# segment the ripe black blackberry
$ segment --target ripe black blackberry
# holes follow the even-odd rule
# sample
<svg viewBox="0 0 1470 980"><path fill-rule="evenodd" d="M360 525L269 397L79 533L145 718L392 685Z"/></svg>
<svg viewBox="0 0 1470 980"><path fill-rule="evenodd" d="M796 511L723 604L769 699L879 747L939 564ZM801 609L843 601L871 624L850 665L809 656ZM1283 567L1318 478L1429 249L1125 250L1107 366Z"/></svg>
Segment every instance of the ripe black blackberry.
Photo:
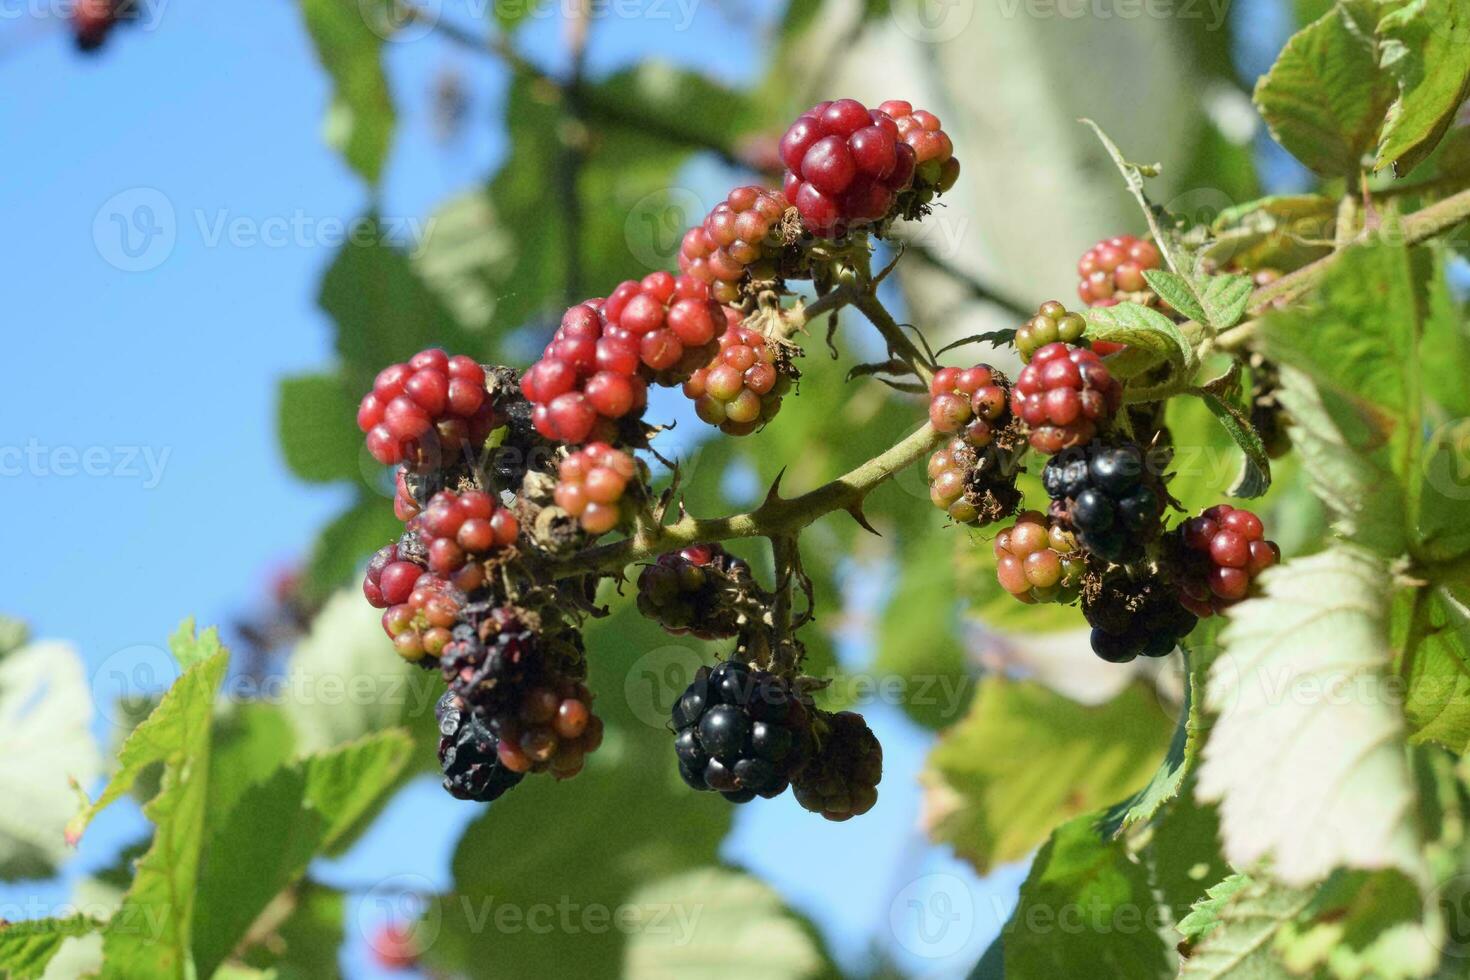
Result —
<svg viewBox="0 0 1470 980"><path fill-rule="evenodd" d="M1060 453L1048 461L1042 477L1045 490L1052 499L1052 516L1074 531L1083 550L1105 561L1121 563L1140 557L1147 542L1157 535L1164 504L1164 492L1149 458L1137 444L1126 443L1110 445L1095 442Z"/></svg>
<svg viewBox="0 0 1470 980"><path fill-rule="evenodd" d="M834 714L819 712L814 728L819 749L793 781L793 792L801 806L832 821L843 821L865 813L876 803L878 786L882 775L882 747L860 714L845 711Z"/></svg>
<svg viewBox="0 0 1470 980"><path fill-rule="evenodd" d="M1094 577L1084 585L1082 608L1087 621L1092 625L1091 645L1097 656L1110 663L1126 663L1140 656L1162 658L1172 653L1180 640L1192 631L1198 618L1180 604L1176 588L1155 574L1135 578L1120 569Z"/></svg>
<svg viewBox="0 0 1470 980"><path fill-rule="evenodd" d="M770 799L783 793L806 758L810 724L808 708L785 680L732 659L711 669L703 666L673 708L672 719L676 732L675 747L681 778L695 790L720 792L729 801L743 804L758 795Z"/></svg>
<svg viewBox="0 0 1470 980"><path fill-rule="evenodd" d="M435 712L440 734L438 753L445 790L458 799L479 802L492 802L519 783L524 776L503 766L497 758L498 740L488 727L470 711L463 708L455 695L447 691L437 703Z"/></svg>
<svg viewBox="0 0 1470 980"><path fill-rule="evenodd" d="M495 730L500 719L516 715L524 692L534 685L581 679L585 674L585 660L580 634L575 629L546 629L537 613L515 606L482 601L467 605L440 657L440 668L451 692Z"/></svg>
<svg viewBox="0 0 1470 980"><path fill-rule="evenodd" d="M701 639L732 638L748 621L753 599L758 605L762 599L748 564L727 552L719 544L695 544L678 551L664 554L641 572L638 581L637 605L643 615L657 622L668 632L676 635L689 634Z"/></svg>

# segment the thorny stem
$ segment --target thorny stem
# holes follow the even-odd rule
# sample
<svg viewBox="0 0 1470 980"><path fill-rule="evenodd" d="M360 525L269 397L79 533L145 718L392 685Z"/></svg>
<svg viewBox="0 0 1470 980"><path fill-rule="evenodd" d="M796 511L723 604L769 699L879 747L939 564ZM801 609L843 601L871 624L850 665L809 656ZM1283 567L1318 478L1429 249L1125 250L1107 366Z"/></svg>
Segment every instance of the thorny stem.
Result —
<svg viewBox="0 0 1470 980"><path fill-rule="evenodd" d="M590 548L576 555L549 564L548 569L553 577L613 572L631 564L689 544L752 537L792 537L823 516L837 510L856 510L869 492L937 448L947 437L926 425L892 447L833 481L795 497L784 500L774 493L752 511L723 518L701 520L687 514L675 522L613 543Z"/></svg>

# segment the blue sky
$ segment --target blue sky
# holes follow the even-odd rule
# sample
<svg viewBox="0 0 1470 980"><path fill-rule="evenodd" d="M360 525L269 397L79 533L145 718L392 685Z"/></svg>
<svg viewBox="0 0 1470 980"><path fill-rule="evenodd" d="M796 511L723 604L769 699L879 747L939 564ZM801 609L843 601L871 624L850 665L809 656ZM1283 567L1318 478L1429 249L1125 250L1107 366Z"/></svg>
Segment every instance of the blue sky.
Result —
<svg viewBox="0 0 1470 980"><path fill-rule="evenodd" d="M334 252L321 230L365 211L368 192L320 138L328 90L293 4L279 1L236 5L166 3L156 29L121 31L98 58L77 57L59 21L0 19L0 127L8 152L0 203L7 233L0 240L0 326L11 362L0 395L0 501L9 517L3 610L26 617L39 635L74 640L94 671L121 651L158 647L184 614L223 623L260 596L272 571L296 558L344 500L344 490L303 485L283 467L274 430L275 384L282 375L321 368L332 357L328 324L315 305L316 284ZM770 879L794 905L818 919L849 966L875 942L919 976L962 974L1003 920L1024 868L1005 868L983 886L960 864L926 843L916 825L919 799L913 780L929 741L896 714L879 711L873 719L890 761L884 808L838 830L798 814L790 798L742 810L726 854ZM379 207L390 218L424 218L439 201L482 182L506 148L494 121L507 76L495 65L436 42L389 45L388 63L399 110L399 128ZM460 828L476 814L425 782L404 793L351 856L318 869L327 880L345 884L412 872L447 886L448 860ZM589 57L594 70L607 70L647 53L697 65L733 84L750 80L761 61L757 38L732 28L720 4L698 4L687 32L666 23L599 21ZM173 208L177 232L164 261L146 272L122 272L108 205L119 194ZM0 887L0 903L64 901L71 882L139 830L141 816L122 803L95 826L64 883ZM939 958L917 956L889 914L912 900L936 909L970 901L970 929ZM458 68L472 95L471 119L462 138L446 147L435 141L427 93L444 67ZM213 241L213 228L236 218L253 227L313 228L285 245ZM530 23L523 40L530 54L554 65L558 25L544 18ZM352 976L373 975L360 943L344 954ZM1262 0L1238 6L1237 16L1275 6ZM830 861L837 847L859 860Z"/></svg>

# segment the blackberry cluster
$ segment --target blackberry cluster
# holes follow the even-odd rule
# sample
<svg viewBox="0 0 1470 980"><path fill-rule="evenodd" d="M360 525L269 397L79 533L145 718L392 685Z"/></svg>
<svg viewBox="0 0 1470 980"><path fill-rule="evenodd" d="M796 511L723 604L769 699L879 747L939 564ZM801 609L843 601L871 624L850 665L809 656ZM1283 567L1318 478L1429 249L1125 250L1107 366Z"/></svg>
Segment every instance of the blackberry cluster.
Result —
<svg viewBox="0 0 1470 980"><path fill-rule="evenodd" d="M618 421L639 418L647 404L647 382L641 373L640 340L625 334L607 335L601 301L588 301L569 308L541 358L522 377L521 390L532 406L532 421L537 433L546 439L575 444L595 438L604 441L616 439Z"/></svg>
<svg viewBox="0 0 1470 980"><path fill-rule="evenodd" d="M852 224L875 223L887 217L895 206L897 195L911 186L918 160L914 147L904 139L894 118L879 110L870 110L853 99L822 102L797 118L781 139L780 154L785 167L784 197L796 207L806 228L818 237L838 237Z"/></svg>
<svg viewBox="0 0 1470 980"><path fill-rule="evenodd" d="M993 544L999 582L1008 593L1024 603L1051 602L1070 603L1078 597L1085 565L1074 535L1058 523L1035 511L1020 514L1015 525L1002 531Z"/></svg>
<svg viewBox="0 0 1470 980"><path fill-rule="evenodd" d="M917 207L928 204L934 197L951 189L957 181L960 173L960 163L953 155L953 144L936 115L921 109L916 110L911 103L901 100L890 100L881 104L877 110L893 119L901 139L915 151L916 164L912 187L912 199L901 209L908 217L918 217Z"/></svg>
<svg viewBox="0 0 1470 980"><path fill-rule="evenodd" d="M860 714L845 711L834 714L820 713L818 726L818 750L793 780L793 792L802 807L829 820L840 822L868 812L877 802L877 788L882 776L882 747Z"/></svg>
<svg viewBox="0 0 1470 980"><path fill-rule="evenodd" d="M776 262L783 244L781 226L789 204L779 192L752 185L733 189L725 201L716 206L703 221L684 235L678 260L681 272L707 285L714 299L725 304L738 303L747 274L757 279L773 279L777 273Z"/></svg>
<svg viewBox="0 0 1470 980"><path fill-rule="evenodd" d="M637 460L630 454L601 442L594 442L569 455L559 463L558 480L554 492L555 503L577 520L582 530L593 536L601 535L615 528L622 520L621 502L629 486L640 475Z"/></svg>
<svg viewBox="0 0 1470 980"><path fill-rule="evenodd" d="M740 436L750 434L772 419L779 410L783 396L789 391L795 371L778 348L758 330L733 322L720 337L718 351L712 360L693 372L683 386L683 393L694 401L696 414L706 423L719 426L726 434Z"/></svg>
<svg viewBox="0 0 1470 980"><path fill-rule="evenodd" d="M466 606L440 658L440 667L450 692L465 706L488 724L517 710L523 691L555 673L550 652L535 617L525 610L509 605L495 605L487 602Z"/></svg>
<svg viewBox="0 0 1470 980"><path fill-rule="evenodd" d="M523 691L515 712L495 719L492 726L499 740L497 752L500 765L514 773L549 772L558 780L572 778L582 770L586 756L601 746L604 730L602 720L591 712L592 695L583 683L564 678L530 687Z"/></svg>
<svg viewBox="0 0 1470 980"><path fill-rule="evenodd" d="M1015 483L1021 470L1018 452L994 442L978 448L957 437L933 454L928 463L931 502L958 523L981 526L990 524L1014 514L1021 503L1022 495Z"/></svg>
<svg viewBox="0 0 1470 980"><path fill-rule="evenodd" d="M1170 536L1178 562L1179 602L1196 615L1205 618L1222 611L1247 597L1257 575L1280 561L1280 548L1273 542L1266 540L1263 522L1250 511L1221 504L1207 509L1199 516L1183 522Z"/></svg>
<svg viewBox="0 0 1470 980"><path fill-rule="evenodd" d="M1019 375L1011 395L1011 411L1031 428L1030 441L1033 449L1050 455L1091 441L1115 414L1122 405L1122 386L1111 374L1094 351L1059 342L1040 347Z"/></svg>
<svg viewBox="0 0 1470 980"><path fill-rule="evenodd" d="M1149 469L1144 452L1132 442L1113 445L1095 443L1053 456L1042 473L1043 486L1052 500L1052 519L1075 533L1077 541L1085 551L1105 561L1122 563L1142 555L1144 544L1156 535L1164 505L1161 486Z"/></svg>
<svg viewBox="0 0 1470 980"><path fill-rule="evenodd" d="M491 432L506 422L486 392L486 370L467 356L449 357L443 350L429 348L404 363L391 365L377 375L371 392L360 402L357 420L371 455L383 465L403 464L411 470L443 469L453 464L463 452L480 447Z"/></svg>
<svg viewBox="0 0 1470 980"><path fill-rule="evenodd" d="M929 413L930 423L937 432L958 434L966 444L976 448L988 446L1008 421L1007 412L1010 395L1009 381L999 371L987 364L979 364L964 370L950 367L942 368L931 379Z"/></svg>
<svg viewBox="0 0 1470 980"><path fill-rule="evenodd" d="M1017 332L1014 343L1023 361L1029 362L1039 349L1058 342L1075 345L1082 343L1086 322L1081 315L1067 311L1064 305L1054 300L1043 303L1038 309L1037 315L1020 327Z"/></svg>
<svg viewBox="0 0 1470 980"><path fill-rule="evenodd" d="M1096 656L1110 663L1126 663L1140 656L1162 658L1173 652L1179 641L1189 634L1197 623L1197 617L1180 604L1173 589L1155 574L1135 579L1119 570L1084 589L1082 606L1085 617L1092 627L1091 644Z"/></svg>
<svg viewBox="0 0 1470 980"><path fill-rule="evenodd" d="M500 763L498 755L499 740L473 712L463 708L453 693L446 691L436 705L435 713L440 735L437 751L445 790L457 799L479 802L492 802L520 782L524 774L512 770Z"/></svg>
<svg viewBox="0 0 1470 980"><path fill-rule="evenodd" d="M438 659L451 640L451 630L458 621L466 600L465 594L448 581L430 573L420 576L406 601L388 607L381 618L382 625L401 657L429 668L437 667Z"/></svg>
<svg viewBox="0 0 1470 980"><path fill-rule="evenodd" d="M426 548L429 569L439 575L452 576L472 561L479 561L514 544L519 534L519 523L509 509L499 506L494 497L484 491L473 490L462 493L442 491L434 496L417 520L420 537Z"/></svg>
<svg viewBox="0 0 1470 980"><path fill-rule="evenodd" d="M668 632L675 635L689 634L705 640L734 637L747 622L742 600L756 595L757 589L749 565L716 544L695 544L676 552L665 553L641 572L638 581L637 605L643 615L657 622Z"/></svg>
<svg viewBox="0 0 1470 980"><path fill-rule="evenodd" d="M808 709L787 683L777 676L732 659L712 669L702 667L674 707L672 717L680 776L695 790L720 792L729 801L742 804L758 796L770 799L783 793L805 760L811 722Z"/></svg>
<svg viewBox="0 0 1470 980"><path fill-rule="evenodd" d="M639 281L624 281L610 294L602 307L605 321L604 342L616 345L623 353L615 369L634 374L639 363L662 383L678 383L714 353L714 343L728 324L726 308L712 298L708 285L694 277L659 271Z"/></svg>
<svg viewBox="0 0 1470 980"><path fill-rule="evenodd" d="M1162 255L1154 243L1123 234L1100 242L1083 255L1078 265L1080 280L1078 295L1088 306L1112 306L1125 299L1153 304L1159 301L1143 275L1144 271L1162 268Z"/></svg>

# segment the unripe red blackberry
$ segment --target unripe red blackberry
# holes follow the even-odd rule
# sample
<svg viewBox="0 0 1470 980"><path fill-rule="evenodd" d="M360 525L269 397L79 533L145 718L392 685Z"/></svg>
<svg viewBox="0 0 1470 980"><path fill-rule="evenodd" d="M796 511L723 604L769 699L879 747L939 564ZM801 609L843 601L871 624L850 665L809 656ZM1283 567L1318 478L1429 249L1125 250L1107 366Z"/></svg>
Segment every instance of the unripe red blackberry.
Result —
<svg viewBox="0 0 1470 980"><path fill-rule="evenodd" d="M716 340L728 325L726 308L711 297L708 285L693 276L676 276L663 271L650 274L639 281L624 281L610 294L602 307L606 324L601 344L615 344L627 352L636 351L641 364L653 377L666 384L679 383L698 365L714 353ZM618 361L618 368L626 366L625 356Z"/></svg>
<svg viewBox="0 0 1470 980"><path fill-rule="evenodd" d="M851 224L876 223L890 215L899 192L910 186L918 159L913 146L904 140L896 122L881 110L870 110L855 100L843 99L819 104L798 117L781 139L780 154L786 169L783 187L786 199L796 207L806 228L818 237L840 237Z"/></svg>
<svg viewBox="0 0 1470 980"><path fill-rule="evenodd" d="M993 544L999 582L1008 593L1024 603L1048 602L1071 603L1078 596L1085 563L1075 538L1070 531L1035 510L1020 514L1015 525L1002 531Z"/></svg>
<svg viewBox="0 0 1470 980"><path fill-rule="evenodd" d="M407 483L407 470L401 467L395 473L394 513L399 520L406 523L418 515L421 509Z"/></svg>
<svg viewBox="0 0 1470 980"><path fill-rule="evenodd" d="M602 442L595 442L568 456L559 464L557 484L554 491L556 505L576 518L585 533L596 536L612 531L622 520L621 503L630 484L636 484L639 474L638 462L632 455Z"/></svg>
<svg viewBox="0 0 1470 980"><path fill-rule="evenodd" d="M844 821L868 812L878 800L877 788L882 776L882 746L860 714L845 711L834 714L820 712L813 731L819 748L793 780L793 792L802 807L832 821Z"/></svg>
<svg viewBox="0 0 1470 980"><path fill-rule="evenodd" d="M609 440L616 438L616 420L639 417L646 406L647 393L640 349L641 338L620 329L609 335L601 300L591 300L569 308L542 357L522 377L520 388L532 407L532 424L542 437L575 445L592 439Z"/></svg>
<svg viewBox="0 0 1470 980"><path fill-rule="evenodd" d="M1058 342L1039 348L1019 375L1011 395L1011 411L1031 428L1030 441L1033 448L1042 453L1053 454L1069 447L1089 443L1122 405L1122 388L1095 352Z"/></svg>
<svg viewBox="0 0 1470 980"><path fill-rule="evenodd" d="M960 175L960 163L953 155L953 143L944 131L938 117L903 100L890 100L881 104L877 109L894 120L901 139L915 151L916 165L912 188L922 204L926 204L936 195L944 193L953 187Z"/></svg>
<svg viewBox="0 0 1470 980"><path fill-rule="evenodd" d="M741 608L749 598L756 598L757 590L748 563L726 552L719 544L698 544L661 555L639 574L637 602L640 612L659 623L667 632L677 635L690 634L703 640L735 636L747 622L746 611Z"/></svg>
<svg viewBox="0 0 1470 980"><path fill-rule="evenodd" d="M1008 420L1010 385L1008 379L996 369L986 364L979 364L967 369L945 367L937 371L930 382L929 421L937 432L958 434L968 444L977 448L989 445Z"/></svg>
<svg viewBox="0 0 1470 980"><path fill-rule="evenodd" d="M549 772L558 780L571 778L582 770L586 756L601 746L604 730L603 721L592 712L592 694L584 684L564 678L544 682L525 688L514 710L498 717L493 724L498 740L498 759L501 766L515 774Z"/></svg>
<svg viewBox="0 0 1470 980"><path fill-rule="evenodd" d="M790 388L795 371L776 344L771 342L758 330L736 323L730 325L720 338L718 352L709 362L691 374L681 390L694 401L696 413L703 421L719 427L728 434L740 436L754 432L777 414L784 395Z"/></svg>
<svg viewBox="0 0 1470 980"><path fill-rule="evenodd" d="M673 708L672 717L680 776L695 790L720 792L729 801L743 804L759 796L770 799L783 793L806 759L811 712L787 681L773 674L732 659L711 669L703 666Z"/></svg>
<svg viewBox="0 0 1470 980"><path fill-rule="evenodd" d="M509 509L500 506L492 495L480 490L462 492L442 491L434 496L418 520L420 538L427 550L427 559L430 570L442 576L452 576L472 561L479 561L514 544L519 533L519 523Z"/></svg>
<svg viewBox="0 0 1470 980"><path fill-rule="evenodd" d="M1162 256L1156 245L1128 234L1103 240L1083 255L1078 265L1080 280L1078 295L1088 306L1111 306L1126 299L1153 305L1159 300L1143 275L1144 271L1162 268Z"/></svg>
<svg viewBox="0 0 1470 980"><path fill-rule="evenodd" d="M749 184L732 190L725 201L715 207L703 221L686 233L681 246L679 265L682 272L708 285L714 299L723 304L735 304L741 297L741 289L749 272L760 278L772 278L775 272L775 260L782 246L780 227L789 204L780 192Z"/></svg>
<svg viewBox="0 0 1470 980"><path fill-rule="evenodd" d="M957 437L932 455L928 464L931 502L958 523L984 526L1014 514L1021 503L1022 495L1015 485L1020 469L1019 452L993 443L978 448Z"/></svg>
<svg viewBox="0 0 1470 980"><path fill-rule="evenodd" d="M492 431L507 421L487 396L485 370L471 358L461 355L451 357L438 348L422 351L404 364L393 364L379 373L370 392L360 403L357 420L371 454L383 465L403 464L414 471L446 468L460 456L481 446Z"/></svg>
<svg viewBox="0 0 1470 980"><path fill-rule="evenodd" d="M1037 315L1018 328L1014 343L1022 360L1029 362L1038 349L1059 342L1079 346L1083 341L1086 326L1086 322L1081 315L1067 311L1061 302L1053 300L1042 304L1038 309Z"/></svg>
<svg viewBox="0 0 1470 980"><path fill-rule="evenodd" d="M1279 562L1281 549L1273 542L1266 540L1263 523L1250 511L1220 504L1206 510L1199 516L1183 522L1170 536L1180 566L1176 571L1180 602L1195 615L1205 618L1222 611L1251 595L1254 582L1261 572Z"/></svg>
<svg viewBox="0 0 1470 980"><path fill-rule="evenodd" d="M425 573L417 578L407 600L388 606L382 617L382 626L398 653L405 659L430 668L438 666L438 659L452 639L452 629L457 625L466 602L465 593L446 580L431 573Z"/></svg>

